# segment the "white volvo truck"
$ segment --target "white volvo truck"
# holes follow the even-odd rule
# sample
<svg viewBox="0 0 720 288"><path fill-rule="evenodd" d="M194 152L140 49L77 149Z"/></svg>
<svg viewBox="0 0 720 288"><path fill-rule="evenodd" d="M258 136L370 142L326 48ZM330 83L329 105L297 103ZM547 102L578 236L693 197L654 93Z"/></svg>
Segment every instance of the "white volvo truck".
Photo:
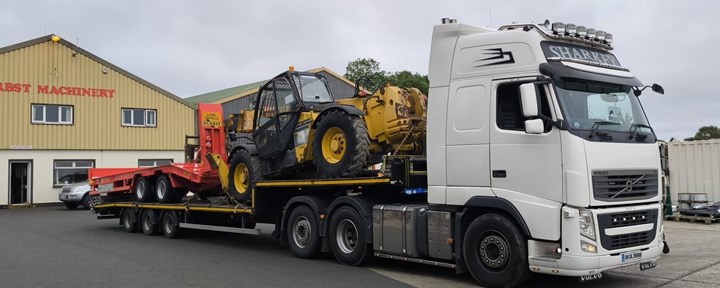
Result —
<svg viewBox="0 0 720 288"><path fill-rule="evenodd" d="M102 218L119 218L126 232L141 230L149 235L161 233L172 239L184 229L203 229L256 234L255 223L275 223L274 236L289 246L294 255L309 259L328 249L341 264L360 265L373 256L437 265L470 273L484 287L520 286L532 272L577 277L584 281L599 278L605 270L632 265L644 270L655 266L664 247L659 187L660 161L654 133L637 98L646 86L621 65L611 52L612 34L570 24L514 24L495 29L460 24L445 18L441 25L434 26L430 59L426 157L386 155L382 172L373 176L342 179L259 180L252 159L258 155L251 146L242 151L243 173L230 173L225 162L222 122L206 120L223 114L216 105L199 104L200 155L211 156L188 164L174 164L152 168L90 169L92 195L101 195L102 203L93 198L94 211ZM241 204L225 196L216 201L180 199L185 192L217 189L220 182L226 192L228 185L243 185L237 191L251 191L251 201ZM315 126L290 123L278 129L293 142L314 131ZM148 190L157 192L157 204L147 195ZM652 90L662 93L660 85L652 85Z"/></svg>

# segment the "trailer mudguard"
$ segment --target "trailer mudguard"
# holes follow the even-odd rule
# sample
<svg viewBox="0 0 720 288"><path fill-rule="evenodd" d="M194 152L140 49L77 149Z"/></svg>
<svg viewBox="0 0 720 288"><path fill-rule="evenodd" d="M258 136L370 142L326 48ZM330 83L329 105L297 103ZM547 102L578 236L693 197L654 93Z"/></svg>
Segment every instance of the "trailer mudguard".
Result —
<svg viewBox="0 0 720 288"><path fill-rule="evenodd" d="M332 217L332 214L339 208L343 206L350 206L360 213L363 218L365 222L365 226L366 240L368 244L371 244L373 239L372 232L373 221L372 218L373 208L373 204L367 200L361 197L357 196L343 196L335 199L330 205L328 209L329 217ZM328 221L324 230L328 231L329 227L329 221Z"/></svg>

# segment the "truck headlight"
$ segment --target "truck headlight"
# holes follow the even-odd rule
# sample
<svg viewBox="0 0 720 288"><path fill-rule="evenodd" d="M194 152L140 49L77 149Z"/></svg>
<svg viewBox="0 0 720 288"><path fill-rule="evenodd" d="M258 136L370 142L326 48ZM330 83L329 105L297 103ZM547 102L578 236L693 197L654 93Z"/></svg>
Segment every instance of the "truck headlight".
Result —
<svg viewBox="0 0 720 288"><path fill-rule="evenodd" d="M579 210L579 222L580 234L590 239L595 240L595 234L594 221L592 211L588 210Z"/></svg>

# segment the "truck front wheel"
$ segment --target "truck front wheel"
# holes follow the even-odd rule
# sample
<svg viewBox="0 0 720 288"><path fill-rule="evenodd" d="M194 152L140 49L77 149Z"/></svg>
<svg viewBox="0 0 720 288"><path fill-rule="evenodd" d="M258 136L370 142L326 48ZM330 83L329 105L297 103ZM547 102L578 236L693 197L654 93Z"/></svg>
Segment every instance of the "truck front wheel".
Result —
<svg viewBox="0 0 720 288"><path fill-rule="evenodd" d="M463 245L465 262L471 275L483 287L514 287L522 285L529 278L529 272L527 254L527 237L513 223L510 219L499 214L489 213L480 216L471 223L466 232Z"/></svg>
<svg viewBox="0 0 720 288"><path fill-rule="evenodd" d="M340 207L332 216L330 224L329 240L332 251L337 261L343 264L348 265L357 266L362 264L370 258L372 250L365 239L364 222L356 210L350 207Z"/></svg>
<svg viewBox="0 0 720 288"><path fill-rule="evenodd" d="M286 229L287 239L291 250L294 256L307 259L317 257L321 251L321 241L319 235L319 225L314 212L307 206L301 205L292 210Z"/></svg>

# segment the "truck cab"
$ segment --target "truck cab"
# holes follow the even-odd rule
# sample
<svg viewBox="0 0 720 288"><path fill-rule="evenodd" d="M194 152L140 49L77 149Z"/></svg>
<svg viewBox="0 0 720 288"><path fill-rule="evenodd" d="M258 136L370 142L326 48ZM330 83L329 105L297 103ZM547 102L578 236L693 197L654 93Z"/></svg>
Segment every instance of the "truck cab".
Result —
<svg viewBox="0 0 720 288"><path fill-rule="evenodd" d="M638 97L645 87L612 53L613 38L609 33L571 24L512 24L495 29L461 24L445 18L433 31L429 73L430 86L428 108L428 203L435 204L490 208L498 206L508 207L516 226L527 231L528 265L533 272L561 275L590 277L604 270L644 262L646 267L653 266L663 247L659 185L660 165L655 136ZM662 93L660 85L653 85L653 90Z"/></svg>

